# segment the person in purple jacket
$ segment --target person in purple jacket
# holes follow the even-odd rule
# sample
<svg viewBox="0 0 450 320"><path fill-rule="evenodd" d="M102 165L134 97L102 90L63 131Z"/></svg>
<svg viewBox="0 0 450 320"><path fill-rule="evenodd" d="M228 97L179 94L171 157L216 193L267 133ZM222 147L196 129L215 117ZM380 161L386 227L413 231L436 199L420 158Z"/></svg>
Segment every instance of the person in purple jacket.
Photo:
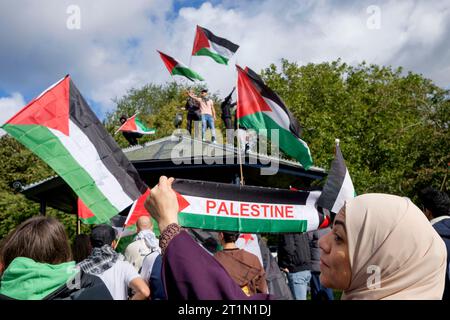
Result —
<svg viewBox="0 0 450 320"><path fill-rule="evenodd" d="M196 243L187 232L182 229L178 222L178 204L176 195L172 188L173 179L161 176L158 184L152 190L145 202L145 207L156 221L161 232L160 243L163 259L162 274L167 300L246 300L251 299L256 300L269 299L269 295L263 294L257 294L248 298L241 289L228 274L219 262Z"/></svg>

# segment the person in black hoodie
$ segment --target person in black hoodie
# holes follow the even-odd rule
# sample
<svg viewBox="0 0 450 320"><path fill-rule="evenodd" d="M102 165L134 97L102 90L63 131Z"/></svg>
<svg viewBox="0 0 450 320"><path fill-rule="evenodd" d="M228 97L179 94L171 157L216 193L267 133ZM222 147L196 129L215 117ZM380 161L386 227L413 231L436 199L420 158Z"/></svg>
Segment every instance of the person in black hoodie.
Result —
<svg viewBox="0 0 450 320"><path fill-rule="evenodd" d="M80 271L72 260L69 242L63 225L56 218L39 216L28 219L20 225L4 240L0 253L0 260L3 266L3 271L0 281L0 300L52 300L56 299L73 300L112 300L112 297L103 281L99 278Z"/></svg>
<svg viewBox="0 0 450 320"><path fill-rule="evenodd" d="M422 203L422 208L424 213L436 231L445 243L447 250L447 274L444 292L443 296L443 300L450 300L450 224L450 198L445 192L437 190L431 187L428 187L420 191L419 196Z"/></svg>
<svg viewBox="0 0 450 320"><path fill-rule="evenodd" d="M295 299L298 300L306 300L308 285L311 279L311 254L308 235L304 233L293 233L289 234L283 234L280 239L278 249L278 263L281 269L287 273L289 286Z"/></svg>

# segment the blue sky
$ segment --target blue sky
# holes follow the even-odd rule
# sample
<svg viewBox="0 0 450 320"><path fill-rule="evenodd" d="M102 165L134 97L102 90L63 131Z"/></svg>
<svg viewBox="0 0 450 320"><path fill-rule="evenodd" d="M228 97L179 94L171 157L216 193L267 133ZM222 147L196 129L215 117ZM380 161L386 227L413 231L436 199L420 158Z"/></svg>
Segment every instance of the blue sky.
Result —
<svg viewBox="0 0 450 320"><path fill-rule="evenodd" d="M362 61L386 65L403 66L405 70L421 73L443 87L450 87L450 2L443 0L418 1L368 0L357 1L293 0L224 1L178 0L135 0L131 1L89 0L25 0L19 1L5 0L0 2L0 30L9 30L0 34L0 124L5 121L36 95L68 73L100 118L114 108L113 98L123 96L130 88L142 86L149 82L162 83L172 80L155 50L161 50L188 64L196 25L201 25L241 46L229 66L218 65L206 57L192 57L190 66L204 77L210 90L225 95L234 85L236 76L233 64L238 63L258 71L272 63L279 64L282 57L301 64L331 61L340 58L347 63L356 64ZM67 23L72 14L67 12L70 5L79 7L80 29L68 29Z"/></svg>

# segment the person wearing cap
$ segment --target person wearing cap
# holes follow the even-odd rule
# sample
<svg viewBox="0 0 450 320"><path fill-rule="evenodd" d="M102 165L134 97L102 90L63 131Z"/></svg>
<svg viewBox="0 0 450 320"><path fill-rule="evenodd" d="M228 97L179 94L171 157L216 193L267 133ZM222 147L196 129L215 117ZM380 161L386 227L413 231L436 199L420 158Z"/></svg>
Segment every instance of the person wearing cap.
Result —
<svg viewBox="0 0 450 320"><path fill-rule="evenodd" d="M215 127L214 122L216 119L216 117L213 100L208 97L208 90L204 88L201 92L201 97L197 97L192 91L187 94L200 105L201 116L202 120L202 138L205 142L205 134L208 127L211 131L212 136L211 140L214 144L216 140L215 131Z"/></svg>
<svg viewBox="0 0 450 320"><path fill-rule="evenodd" d="M128 262L123 260L123 256L119 254L113 249L116 243L115 239L116 237L114 229L111 226L103 224L97 226L92 230L90 239L93 249L90 256L78 264L78 265L84 272L98 276L105 284L114 300L127 300L129 287L135 294L130 298L133 300L146 300L150 295L150 289L132 265Z"/></svg>

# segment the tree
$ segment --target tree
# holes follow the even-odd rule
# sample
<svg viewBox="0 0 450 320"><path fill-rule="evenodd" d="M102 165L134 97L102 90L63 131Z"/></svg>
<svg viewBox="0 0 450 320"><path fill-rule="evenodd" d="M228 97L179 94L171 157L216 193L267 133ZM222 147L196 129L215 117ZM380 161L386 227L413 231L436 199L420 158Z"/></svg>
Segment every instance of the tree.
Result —
<svg viewBox="0 0 450 320"><path fill-rule="evenodd" d="M333 157L334 138L340 138L342 150L356 189L358 193L377 192L391 193L409 197L415 199L418 190L427 185L441 187L450 161L450 139L449 130L450 118L448 92L434 85L432 81L412 72L404 75L403 70L363 63L356 66L350 66L338 60L330 63L312 64L301 66L283 59L280 72L274 64L263 70L262 75L270 87L280 94L290 109L303 125L303 138L309 145L316 165L328 168ZM449 190L448 180L443 189Z"/></svg>

